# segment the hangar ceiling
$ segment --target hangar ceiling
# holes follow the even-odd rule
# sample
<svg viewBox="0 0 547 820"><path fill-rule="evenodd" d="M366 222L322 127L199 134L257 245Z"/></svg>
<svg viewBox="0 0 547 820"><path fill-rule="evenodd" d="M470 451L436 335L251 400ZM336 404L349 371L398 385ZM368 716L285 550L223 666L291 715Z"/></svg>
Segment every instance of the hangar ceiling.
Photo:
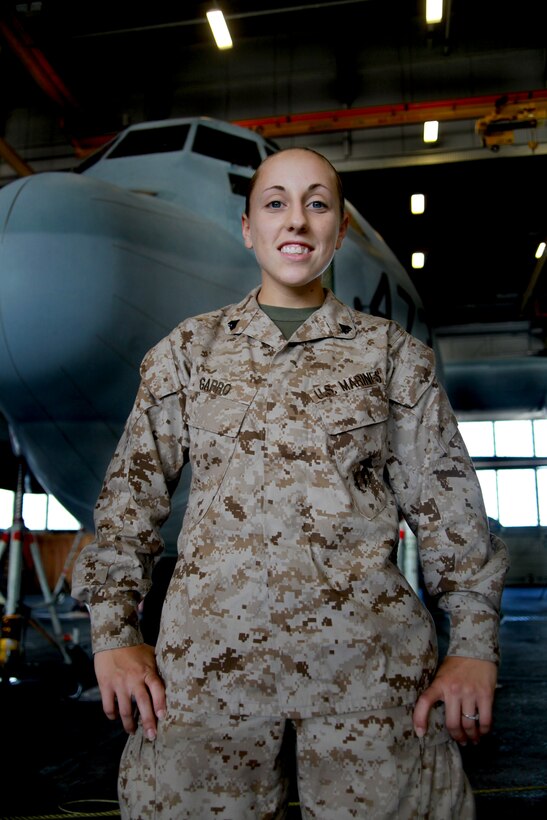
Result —
<svg viewBox="0 0 547 820"><path fill-rule="evenodd" d="M547 240L547 205L544 189L547 168L546 5L542 0L522 0L516 7L473 0L445 0L445 21L430 27L424 21L424 0L339 0L335 2L252 0L220 0L235 43L232 49L220 52L214 45L204 14L214 4L157 0L151 4L97 0L84 6L71 0L0 1L0 135L20 161L36 171L72 169L87 153L131 123L183 116L203 115L270 128L269 134L280 147L307 144L324 152L341 172L348 198L382 235L411 274L449 364L469 369L494 360L508 377L491 376L486 389L501 391L503 382L515 389L515 373L530 373L518 390L534 392L529 399L522 394L522 412L544 413L547 384L544 366L547 301L542 265L534 256L539 241ZM503 143L497 151L486 147L477 125L481 118L495 116L504 121L493 138ZM422 123L434 110L439 112L440 136L434 145L422 142ZM0 163L0 186L14 179L18 172L6 153ZM412 217L408 200L415 191L426 195L426 213ZM409 266L412 252L417 250L425 252L425 267L415 271ZM303 116L323 112L321 120ZM291 120L293 132L281 130Z"/></svg>

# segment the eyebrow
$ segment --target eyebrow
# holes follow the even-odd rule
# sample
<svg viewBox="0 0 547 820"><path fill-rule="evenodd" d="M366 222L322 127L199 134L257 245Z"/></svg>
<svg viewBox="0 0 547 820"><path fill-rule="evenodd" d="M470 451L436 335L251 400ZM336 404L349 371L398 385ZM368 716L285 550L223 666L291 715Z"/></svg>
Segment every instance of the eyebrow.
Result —
<svg viewBox="0 0 547 820"><path fill-rule="evenodd" d="M327 186L321 183L313 183L308 187L306 192L312 192L318 188L323 188L328 191L331 190ZM263 194L269 191L276 190L285 192L286 188L281 185L273 185L263 189Z"/></svg>

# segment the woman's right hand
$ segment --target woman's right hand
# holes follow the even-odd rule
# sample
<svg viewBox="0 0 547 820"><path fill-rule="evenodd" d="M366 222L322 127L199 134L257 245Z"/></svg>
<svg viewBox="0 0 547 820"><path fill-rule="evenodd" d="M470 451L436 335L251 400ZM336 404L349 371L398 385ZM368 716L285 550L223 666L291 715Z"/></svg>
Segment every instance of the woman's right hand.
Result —
<svg viewBox="0 0 547 820"><path fill-rule="evenodd" d="M166 704L164 684L157 671L154 647L144 643L139 645L102 651L95 654L94 661L96 675L101 694L103 709L107 717L112 720L120 716L124 729L131 734L135 732L137 723L136 716L139 712L144 732L147 738L153 740L156 736L157 719L161 719L165 716Z"/></svg>

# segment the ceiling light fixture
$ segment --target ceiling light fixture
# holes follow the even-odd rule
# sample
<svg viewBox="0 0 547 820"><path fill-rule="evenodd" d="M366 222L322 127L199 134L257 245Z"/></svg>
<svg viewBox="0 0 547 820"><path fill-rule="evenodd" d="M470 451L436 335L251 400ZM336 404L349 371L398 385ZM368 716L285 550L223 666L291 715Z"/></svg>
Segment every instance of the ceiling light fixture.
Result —
<svg viewBox="0 0 547 820"><path fill-rule="evenodd" d="M411 214L423 214L425 210L425 195L416 193L411 195Z"/></svg>
<svg viewBox="0 0 547 820"><path fill-rule="evenodd" d="M234 45L225 19L223 13L220 9L216 8L211 10L206 13L207 18L218 48L221 50L229 49Z"/></svg>
<svg viewBox="0 0 547 820"><path fill-rule="evenodd" d="M441 22L443 15L443 0L426 0L426 22L429 24L433 24Z"/></svg>
<svg viewBox="0 0 547 820"><path fill-rule="evenodd" d="M420 269L424 267L425 263L425 254L422 252L413 252L411 259L411 264L413 269Z"/></svg>
<svg viewBox="0 0 547 820"><path fill-rule="evenodd" d="M423 143L433 143L438 140L439 122L437 121L426 121L423 125Z"/></svg>

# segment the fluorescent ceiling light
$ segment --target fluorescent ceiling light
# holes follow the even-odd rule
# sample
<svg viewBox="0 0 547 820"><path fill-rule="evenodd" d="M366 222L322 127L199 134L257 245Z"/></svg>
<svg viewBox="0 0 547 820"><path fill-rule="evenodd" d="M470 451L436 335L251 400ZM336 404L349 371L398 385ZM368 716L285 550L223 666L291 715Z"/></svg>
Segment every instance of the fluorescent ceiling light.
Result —
<svg viewBox="0 0 547 820"><path fill-rule="evenodd" d="M411 214L420 214L424 213L425 209L425 196L422 194L412 194L411 197Z"/></svg>
<svg viewBox="0 0 547 820"><path fill-rule="evenodd" d="M425 254L422 252L413 252L412 257L411 263L413 269L420 269L424 267L425 263Z"/></svg>
<svg viewBox="0 0 547 820"><path fill-rule="evenodd" d="M221 49L227 49L231 48L233 44L227 24L222 11L218 9L213 9L215 10L208 11L206 15L214 37L218 48Z"/></svg>
<svg viewBox="0 0 547 820"><path fill-rule="evenodd" d="M431 24L437 23L441 21L443 16L443 0L426 0L426 23Z"/></svg>
<svg viewBox="0 0 547 820"><path fill-rule="evenodd" d="M438 121L425 121L423 128L423 141L426 143L432 143L437 141L438 137L439 124Z"/></svg>
<svg viewBox="0 0 547 820"><path fill-rule="evenodd" d="M538 246L537 251L536 249L535 257L536 259L540 259L543 255L545 251L546 247L546 243L545 242L541 242Z"/></svg>

